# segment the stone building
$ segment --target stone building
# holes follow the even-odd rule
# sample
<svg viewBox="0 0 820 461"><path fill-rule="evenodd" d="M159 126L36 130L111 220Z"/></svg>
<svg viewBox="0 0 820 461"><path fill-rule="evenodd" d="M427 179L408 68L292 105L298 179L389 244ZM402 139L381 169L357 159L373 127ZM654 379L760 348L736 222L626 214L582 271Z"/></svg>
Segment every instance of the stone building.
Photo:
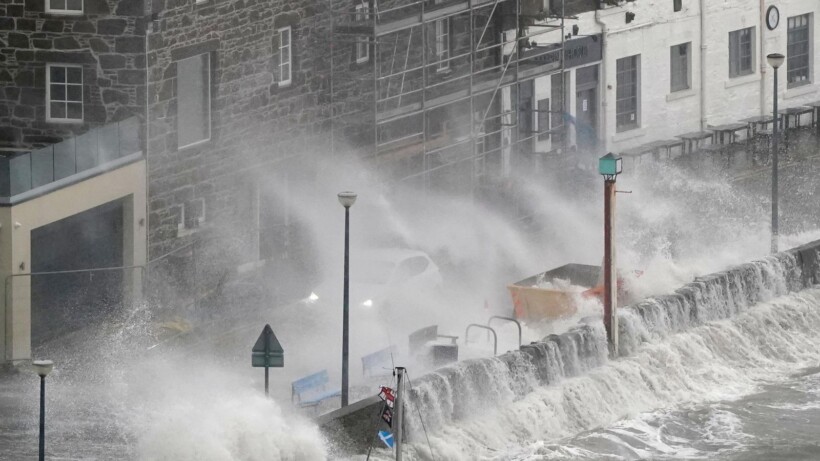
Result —
<svg viewBox="0 0 820 461"><path fill-rule="evenodd" d="M139 298L146 259L146 181L142 129L145 110L145 18L141 2L129 0L11 0L0 3L0 242L0 275L4 280L0 313L0 359L12 361L30 359L32 345L48 336L83 326L106 310L115 310L129 299Z"/></svg>

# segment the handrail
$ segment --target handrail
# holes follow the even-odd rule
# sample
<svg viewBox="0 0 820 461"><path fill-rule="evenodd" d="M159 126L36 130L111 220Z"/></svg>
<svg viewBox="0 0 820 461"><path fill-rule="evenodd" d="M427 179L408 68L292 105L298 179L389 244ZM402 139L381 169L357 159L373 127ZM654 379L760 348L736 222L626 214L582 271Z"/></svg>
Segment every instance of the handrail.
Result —
<svg viewBox="0 0 820 461"><path fill-rule="evenodd" d="M501 320L515 323L518 329L518 344L520 349L522 342L522 328L520 322L513 318L504 316L491 316L487 323L488 327L493 320Z"/></svg>
<svg viewBox="0 0 820 461"><path fill-rule="evenodd" d="M494 343L494 356L497 355L497 335L494 329L490 327L485 325L475 324L471 324L466 327L465 333L465 344L469 343L469 333L470 329L474 327L483 329L488 330L493 333Z"/></svg>

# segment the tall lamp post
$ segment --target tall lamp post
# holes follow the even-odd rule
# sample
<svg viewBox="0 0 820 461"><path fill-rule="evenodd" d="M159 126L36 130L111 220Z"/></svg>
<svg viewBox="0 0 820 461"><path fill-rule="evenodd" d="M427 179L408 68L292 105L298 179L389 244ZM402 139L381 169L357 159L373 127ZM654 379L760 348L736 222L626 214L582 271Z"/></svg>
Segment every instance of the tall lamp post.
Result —
<svg viewBox="0 0 820 461"><path fill-rule="evenodd" d="M45 454L45 441L44 437L45 421L45 378L50 373L53 368L53 362L49 360L41 360L37 361L33 361L32 364L36 372L40 377L40 409L39 432L39 460L43 461Z"/></svg>
<svg viewBox="0 0 820 461"><path fill-rule="evenodd" d="M770 66L774 68L773 85L773 121L772 144L772 196L771 200L772 204L771 223L771 252L775 254L778 250L778 227L779 223L778 208L778 159L779 141L778 100L778 68L784 63L785 55L778 53L767 54L767 60Z"/></svg>
<svg viewBox="0 0 820 461"><path fill-rule="evenodd" d="M613 242L614 227L615 191L616 178L622 171L622 158L609 153L599 159L599 172L605 179L604 198L604 300L604 322L611 353L614 357L618 355L618 342L617 289L615 253Z"/></svg>
<svg viewBox="0 0 820 461"><path fill-rule="evenodd" d="M343 334L342 357L342 376L341 399L341 406L345 408L348 404L348 394L349 382L348 378L349 350L349 209L355 203L357 196L355 193L347 191L338 194L339 201L345 209L345 226L344 249L344 277L343 300Z"/></svg>

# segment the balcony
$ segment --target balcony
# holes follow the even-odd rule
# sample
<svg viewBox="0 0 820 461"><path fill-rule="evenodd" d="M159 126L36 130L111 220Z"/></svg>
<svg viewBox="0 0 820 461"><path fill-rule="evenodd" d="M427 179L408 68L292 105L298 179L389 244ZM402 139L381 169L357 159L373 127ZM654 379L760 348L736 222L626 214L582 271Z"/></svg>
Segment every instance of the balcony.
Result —
<svg viewBox="0 0 820 461"><path fill-rule="evenodd" d="M0 153L0 205L10 205L70 185L142 157L140 138L140 121L136 116L125 120L93 129L79 136L37 150L11 153L7 152Z"/></svg>

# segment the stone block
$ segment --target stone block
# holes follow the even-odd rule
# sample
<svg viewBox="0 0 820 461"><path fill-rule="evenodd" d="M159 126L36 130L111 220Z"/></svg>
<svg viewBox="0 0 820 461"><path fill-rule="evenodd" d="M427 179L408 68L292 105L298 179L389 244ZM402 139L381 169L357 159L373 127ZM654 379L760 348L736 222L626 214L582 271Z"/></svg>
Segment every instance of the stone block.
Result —
<svg viewBox="0 0 820 461"><path fill-rule="evenodd" d="M99 56L99 62L102 69L122 69L126 67L126 60L125 56L120 55L116 54L104 54Z"/></svg>
<svg viewBox="0 0 820 461"><path fill-rule="evenodd" d="M19 31L36 31L36 21L32 19L22 18L16 18L15 22L16 24L16 29Z"/></svg>
<svg viewBox="0 0 820 461"><path fill-rule="evenodd" d="M102 19L97 22L97 31L99 35L122 35L127 25L127 20L119 18L113 19Z"/></svg>
<svg viewBox="0 0 820 461"><path fill-rule="evenodd" d="M45 0L25 0L25 7L26 11L33 12L45 12Z"/></svg>
<svg viewBox="0 0 820 461"><path fill-rule="evenodd" d="M0 125L0 141L13 144L19 142L21 134L19 129L8 126L4 126Z"/></svg>
<svg viewBox="0 0 820 461"><path fill-rule="evenodd" d="M33 39L32 42L33 47L39 49L51 49L52 47L52 40L48 39Z"/></svg>
<svg viewBox="0 0 820 461"><path fill-rule="evenodd" d="M18 87L34 87L34 72L30 70L25 70L17 73L16 77L14 79L15 85Z"/></svg>
<svg viewBox="0 0 820 461"><path fill-rule="evenodd" d="M74 50L82 48L79 42L73 37L69 36L67 37L61 37L54 39L53 44L54 48L61 50Z"/></svg>
<svg viewBox="0 0 820 461"><path fill-rule="evenodd" d="M71 52L55 51L39 50L33 53L38 61L47 62L55 62L71 64L82 64L84 63L93 64L97 62L90 52L85 51L79 52ZM18 60L20 51L18 51Z"/></svg>
<svg viewBox="0 0 820 461"><path fill-rule="evenodd" d="M86 105L84 108L84 121L91 123L104 123L107 121L106 110L104 106L98 105Z"/></svg>
<svg viewBox="0 0 820 461"><path fill-rule="evenodd" d="M118 53L140 53L144 52L145 48L145 43L143 37L117 37L115 44L115 51Z"/></svg>
<svg viewBox="0 0 820 461"><path fill-rule="evenodd" d="M103 89L102 94L103 102L106 104L110 104L116 102L124 105L128 104L129 98L126 92L114 89Z"/></svg>
<svg viewBox="0 0 820 461"><path fill-rule="evenodd" d="M0 17L0 30L14 30L15 28L15 23L14 18L8 17Z"/></svg>
<svg viewBox="0 0 820 461"><path fill-rule="evenodd" d="M24 34L16 33L8 33L8 46L15 48L29 48L29 41L28 37Z"/></svg>
<svg viewBox="0 0 820 461"><path fill-rule="evenodd" d="M119 16L128 16L137 17L144 16L145 12L143 0L128 0L124 1L119 1L115 14Z"/></svg>
<svg viewBox="0 0 820 461"><path fill-rule="evenodd" d="M53 20L48 20L44 21L41 29L43 32L47 32L62 33L64 30L64 20L55 19Z"/></svg>
<svg viewBox="0 0 820 461"><path fill-rule="evenodd" d="M93 14L97 15L104 16L110 15L111 11L106 0L84 0L84 10L86 14ZM120 3L127 3L133 1L139 1L137 0L120 0Z"/></svg>
<svg viewBox="0 0 820 461"><path fill-rule="evenodd" d="M34 118L34 111L33 107L24 105L15 105L13 113L15 117L23 119L30 119Z"/></svg>
<svg viewBox="0 0 820 461"><path fill-rule="evenodd" d="M20 103L27 105L45 105L45 90L42 88L21 88L20 97Z"/></svg>
<svg viewBox="0 0 820 461"><path fill-rule="evenodd" d="M89 45L92 51L98 53L102 53L111 52L110 47L108 43L104 40L99 38L93 38L89 40Z"/></svg>
<svg viewBox="0 0 820 461"><path fill-rule="evenodd" d="M15 53L15 58L18 63L26 62L30 62L34 61L35 54L33 51L25 50L17 50Z"/></svg>
<svg viewBox="0 0 820 461"><path fill-rule="evenodd" d="M145 81L145 72L141 70L121 70L117 72L118 77L118 81L120 84L133 85L143 84Z"/></svg>
<svg viewBox="0 0 820 461"><path fill-rule="evenodd" d="M94 24L88 21L78 21L73 24L72 29L72 33L87 33L91 34L96 33L96 28Z"/></svg>
<svg viewBox="0 0 820 461"><path fill-rule="evenodd" d="M7 8L6 16L13 17L22 17L24 14L24 10L25 12L23 5L8 5Z"/></svg>

